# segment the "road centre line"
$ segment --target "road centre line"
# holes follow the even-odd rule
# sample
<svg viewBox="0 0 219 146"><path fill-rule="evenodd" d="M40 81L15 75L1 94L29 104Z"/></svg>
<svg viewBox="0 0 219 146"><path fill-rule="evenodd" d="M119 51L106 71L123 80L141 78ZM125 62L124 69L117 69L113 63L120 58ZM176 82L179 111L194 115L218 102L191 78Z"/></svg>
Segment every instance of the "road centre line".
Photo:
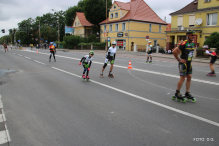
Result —
<svg viewBox="0 0 219 146"><path fill-rule="evenodd" d="M34 60L35 62L45 65L45 63L40 62L36 60Z"/></svg>
<svg viewBox="0 0 219 146"><path fill-rule="evenodd" d="M169 74L158 72L146 70L133 68L132 70L143 72L148 73L159 75L166 76L174 78L180 78L180 77L179 75L175 75ZM198 79L192 78L192 81L201 82L199 83L204 83L208 84L215 85L219 86L219 83L215 82L207 81ZM81 60L81 59L69 57L58 55L55 56L59 57L75 60ZM126 69L128 68L124 66L114 65L114 67L117 67ZM104 63L93 61L92 61L94 63L103 65L102 64ZM38 53L48 55L48 53L44 53L40 52ZM30 52L34 52L36 51L32 51Z"/></svg>
<svg viewBox="0 0 219 146"><path fill-rule="evenodd" d="M130 93L120 89L116 88L113 87L96 81L92 80L91 81L92 83L96 83L97 84L105 87L119 92L133 97L153 104L170 110L181 114L198 120L202 121L215 126L219 127L219 123L212 121L196 115L192 114L189 113L172 107L156 102L140 96ZM66 73L70 75L72 75L76 77L81 78L81 76L71 73L55 67L52 67L53 69Z"/></svg>
<svg viewBox="0 0 219 146"><path fill-rule="evenodd" d="M30 58L25 56L25 58L30 59L32 58Z"/></svg>

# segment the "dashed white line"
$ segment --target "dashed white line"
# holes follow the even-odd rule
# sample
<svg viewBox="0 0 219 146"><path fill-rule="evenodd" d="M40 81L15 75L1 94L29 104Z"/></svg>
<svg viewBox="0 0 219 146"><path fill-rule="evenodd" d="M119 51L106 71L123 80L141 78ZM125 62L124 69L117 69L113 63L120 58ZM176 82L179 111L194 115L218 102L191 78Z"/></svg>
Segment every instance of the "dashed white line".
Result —
<svg viewBox="0 0 219 146"><path fill-rule="evenodd" d="M25 57L25 58L30 59L32 59L26 56Z"/></svg>
<svg viewBox="0 0 219 146"><path fill-rule="evenodd" d="M172 107L156 102L140 96L130 93L125 91L108 85L92 80L90 81L93 83L95 83L105 87L119 92L133 97L139 99L153 104L170 110L181 114L198 120L202 121L215 126L219 127L219 123L212 121L196 115L192 114L189 113ZM68 72L58 68L52 67L53 69L58 70L60 71L74 76L77 77L81 78L81 76Z"/></svg>
<svg viewBox="0 0 219 146"><path fill-rule="evenodd" d="M45 63L40 62L36 60L34 60L35 62L45 65Z"/></svg>

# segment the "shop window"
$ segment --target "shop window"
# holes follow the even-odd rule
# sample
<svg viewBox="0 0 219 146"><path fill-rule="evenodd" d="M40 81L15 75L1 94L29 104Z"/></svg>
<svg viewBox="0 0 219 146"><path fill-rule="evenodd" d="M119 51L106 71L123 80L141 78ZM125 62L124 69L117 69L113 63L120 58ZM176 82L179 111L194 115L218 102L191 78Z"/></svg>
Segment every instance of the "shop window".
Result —
<svg viewBox="0 0 219 146"><path fill-rule="evenodd" d="M217 25L217 21L218 13L210 13L212 14L207 14L207 25Z"/></svg>

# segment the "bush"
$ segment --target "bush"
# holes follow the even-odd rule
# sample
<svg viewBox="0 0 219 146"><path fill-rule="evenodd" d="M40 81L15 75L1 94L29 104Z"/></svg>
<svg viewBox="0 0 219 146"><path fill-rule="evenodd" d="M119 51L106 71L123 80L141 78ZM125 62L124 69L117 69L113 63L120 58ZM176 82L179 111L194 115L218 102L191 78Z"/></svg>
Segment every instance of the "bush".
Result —
<svg viewBox="0 0 219 146"><path fill-rule="evenodd" d="M217 32L212 33L209 37L208 37L204 43L204 45L208 45L210 49L211 48L215 48L219 49L219 33Z"/></svg>
<svg viewBox="0 0 219 146"><path fill-rule="evenodd" d="M64 47L66 48L73 49L75 45L76 47L81 41L81 40L80 36L76 36L72 35L70 36L64 36L63 40L65 43Z"/></svg>

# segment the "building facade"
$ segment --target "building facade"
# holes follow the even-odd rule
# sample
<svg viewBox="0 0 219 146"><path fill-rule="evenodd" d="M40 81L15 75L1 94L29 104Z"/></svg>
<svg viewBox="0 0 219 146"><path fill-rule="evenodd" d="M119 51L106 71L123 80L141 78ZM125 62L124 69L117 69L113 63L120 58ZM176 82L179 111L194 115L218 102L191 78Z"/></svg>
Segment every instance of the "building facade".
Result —
<svg viewBox="0 0 219 146"><path fill-rule="evenodd" d="M177 11L170 14L172 19L171 20L171 31L166 31L167 35L167 49L172 49L176 46L177 46L178 42L182 40L186 40L186 31L189 30L193 30L196 32L195 43L197 47L202 47L207 37L212 33L216 31L219 32L219 24L218 20L219 18L218 14L219 10L219 0L195 0L183 8Z"/></svg>
<svg viewBox="0 0 219 146"><path fill-rule="evenodd" d="M73 22L74 31L73 35L79 36L82 37L89 37L92 33L93 35L92 29L92 25L94 24L92 24L86 20L84 13L80 12L76 12L76 15Z"/></svg>
<svg viewBox="0 0 219 146"><path fill-rule="evenodd" d="M160 18L143 0L131 0L130 2L126 3L115 1L112 6L109 13L109 18L104 21L100 23L100 38L101 42L108 41L108 47L110 46L110 42L117 41L117 49L123 49L127 51L133 51L135 43L138 46L144 46L145 49L148 42L146 39L146 35L150 42L151 40L153 47L158 45L163 48L166 46L166 27L167 23Z"/></svg>

